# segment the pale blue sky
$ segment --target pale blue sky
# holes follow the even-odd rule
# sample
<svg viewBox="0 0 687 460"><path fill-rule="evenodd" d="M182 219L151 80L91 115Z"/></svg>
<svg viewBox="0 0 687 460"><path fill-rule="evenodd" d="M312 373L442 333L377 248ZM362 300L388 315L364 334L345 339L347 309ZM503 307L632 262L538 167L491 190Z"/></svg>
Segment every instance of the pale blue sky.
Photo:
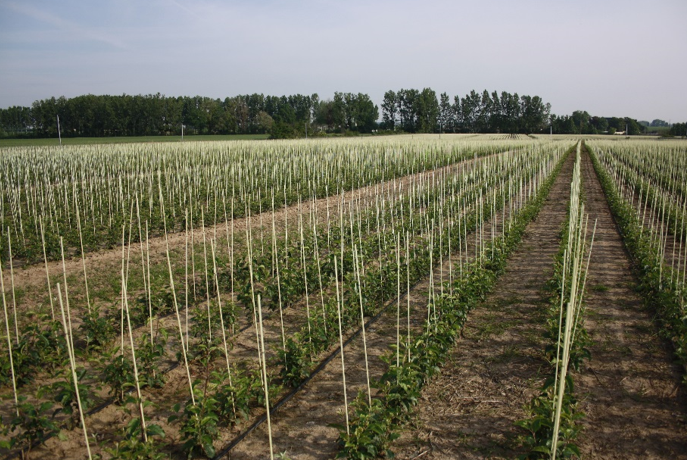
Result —
<svg viewBox="0 0 687 460"><path fill-rule="evenodd" d="M195 95L222 97L251 93L278 95L318 93L322 99L333 97L334 91L367 93L379 104L386 89L429 87L453 95L486 89L541 96L558 115L581 109L601 116L630 116L637 119L687 121L687 0L634 1L493 0L477 1L335 0L198 0L93 0L0 0L0 107L31 104L35 99L86 94L146 94L159 92L168 96Z"/></svg>

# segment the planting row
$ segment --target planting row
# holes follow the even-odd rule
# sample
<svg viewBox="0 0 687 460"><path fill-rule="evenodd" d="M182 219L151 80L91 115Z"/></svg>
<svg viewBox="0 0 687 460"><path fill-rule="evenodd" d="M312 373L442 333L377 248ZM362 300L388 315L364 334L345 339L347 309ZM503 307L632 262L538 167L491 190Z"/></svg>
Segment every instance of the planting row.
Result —
<svg viewBox="0 0 687 460"><path fill-rule="evenodd" d="M613 169L609 168L601 161L602 155L597 148L595 143L588 143L593 164L607 198L625 245L633 260L636 271L640 281L640 288L647 302L657 312L662 335L673 343L676 354L683 366L687 365L687 313L685 301L685 262L687 258L683 252L687 246L682 244L672 245L682 256L673 258L678 260L677 264L673 263L669 265L665 262L668 254L666 250L666 242L671 240L673 235L667 235L666 226L654 225L648 228L644 213L639 211L639 203L622 192L612 174ZM663 214L662 210L654 210L654 212Z"/></svg>

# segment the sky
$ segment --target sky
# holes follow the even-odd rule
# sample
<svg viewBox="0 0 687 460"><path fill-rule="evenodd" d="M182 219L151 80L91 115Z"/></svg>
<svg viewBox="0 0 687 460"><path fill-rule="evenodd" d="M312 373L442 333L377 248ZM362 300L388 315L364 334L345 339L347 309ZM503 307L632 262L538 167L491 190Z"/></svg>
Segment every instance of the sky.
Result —
<svg viewBox="0 0 687 460"><path fill-rule="evenodd" d="M86 94L163 94L169 96L205 96L216 98L255 93L268 95L319 94L320 99L331 99L335 91L367 94L379 105L386 90L430 88L454 96L483 90L535 95L552 104L552 113L564 115L580 109L599 116L627 116L641 120L687 121L687 0L472 0L343 0L94 0L0 0L0 109L15 105L29 106L34 100L63 96L68 98Z"/></svg>

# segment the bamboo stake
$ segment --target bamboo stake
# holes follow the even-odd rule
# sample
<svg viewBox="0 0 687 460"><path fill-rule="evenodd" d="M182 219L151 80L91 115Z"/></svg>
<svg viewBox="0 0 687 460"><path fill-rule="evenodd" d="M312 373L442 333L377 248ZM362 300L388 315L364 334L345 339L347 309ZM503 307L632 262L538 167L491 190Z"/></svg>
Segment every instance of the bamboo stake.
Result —
<svg viewBox="0 0 687 460"><path fill-rule="evenodd" d="M273 257L276 273L278 296L278 304L280 317L280 321L282 344L283 351L286 353L285 333L283 315L283 305L281 289L281 281L279 267L279 261L278 246L276 236L276 229L274 207L274 195L273 193L272 210L272 247ZM288 247L285 246L286 256L288 262Z"/></svg>
<svg viewBox="0 0 687 460"><path fill-rule="evenodd" d="M189 227L188 220L188 209L185 209L185 216L186 214L185 223L185 275L184 279L185 299L185 321L186 343L189 344L189 269L189 235L188 231Z"/></svg>
<svg viewBox="0 0 687 460"><path fill-rule="evenodd" d="M324 331L327 335L327 318L324 298L323 293L323 287L322 278L320 257L318 245L317 234L317 228L315 223L313 223L313 232L314 252L318 271L318 275L319 289L322 311Z"/></svg>
<svg viewBox="0 0 687 460"><path fill-rule="evenodd" d="M46 276L51 312L51 317L54 322L55 319L54 304L52 291L51 288L50 278L48 266L46 247L45 240L43 223L41 218L39 218L39 222L41 235L42 246L44 258L44 263L46 272Z"/></svg>
<svg viewBox="0 0 687 460"><path fill-rule="evenodd" d="M85 262L85 258L83 242L82 231L80 215L78 202L75 199L75 205L77 216L77 224L79 236L80 243L82 264L84 276L85 289L86 293L87 307L89 314L91 313L91 307L87 276L86 266Z"/></svg>
<svg viewBox="0 0 687 460"><path fill-rule="evenodd" d="M361 328L363 341L363 345L365 364L368 401L369 406L371 407L371 391L370 380L369 365L367 349L363 302L360 275L360 268L361 262L358 255L356 246L354 244L353 251L355 268L358 286L358 293L360 306Z"/></svg>
<svg viewBox="0 0 687 460"><path fill-rule="evenodd" d="M17 310L16 301L15 289L14 285L13 262L10 229L8 225L7 229L8 241L9 261L10 273L11 287L13 307L13 313L15 332L15 336L17 345L19 345L20 339L18 328Z"/></svg>
<svg viewBox="0 0 687 460"><path fill-rule="evenodd" d="M11 375L16 413L19 417L18 397L13 359L11 336L9 324L9 319L7 310L7 306L4 283L4 276L2 270L2 265L0 262L0 290L2 294L2 298L6 333L7 340Z"/></svg>
<svg viewBox="0 0 687 460"><path fill-rule="evenodd" d="M62 320L68 352L70 359L71 370L80 418L81 424L83 431L89 460L92 458L85 420L79 392L79 386L76 371L76 367L73 349L73 344L70 331L71 327L71 320L69 320L69 327L65 314L65 307L63 303L60 285L58 282L57 286L58 296L62 317ZM67 312L68 310L68 297L65 289L65 302L67 305Z"/></svg>
<svg viewBox="0 0 687 460"><path fill-rule="evenodd" d="M143 442L148 442L143 401L141 391L134 343L129 310L127 288L127 283L124 270L121 274L122 280L122 289L124 293L124 307L126 311L126 316L129 335L132 358L134 373L135 383L137 394L137 401L139 409L139 413L141 418L141 427Z"/></svg>
<svg viewBox="0 0 687 460"><path fill-rule="evenodd" d="M348 408L346 383L345 364L342 325L342 304L339 290L338 267L337 257L334 257L335 279L337 306L337 312L339 332L340 351L342 371L342 380L344 400L344 410L347 435L350 435Z"/></svg>
<svg viewBox="0 0 687 460"><path fill-rule="evenodd" d="M206 235L205 225L204 218L204 207L201 206L201 225L202 229L203 251L204 268L206 289L207 314L208 316L208 341L211 342L212 340L212 327L211 320L210 297L209 281L208 272L207 252Z"/></svg>
<svg viewBox="0 0 687 460"><path fill-rule="evenodd" d="M410 361L411 355L411 335L410 316L411 312L410 299L410 265L409 267L410 255L409 243L410 237L410 232L406 232L406 271L407 275L406 279L407 287L406 285L407 290L406 294L407 304L407 339L408 361Z"/></svg>
<svg viewBox="0 0 687 460"><path fill-rule="evenodd" d="M170 283L170 287L172 292L174 305L183 357L185 367L189 386L192 404L195 406L195 397L193 389L193 385L190 373L187 356L187 344L185 343L179 311L171 262L166 222L166 217L164 209L164 203L160 181L158 181L159 191L159 196L162 209L164 233L165 234L166 254Z"/></svg>
<svg viewBox="0 0 687 460"><path fill-rule="evenodd" d="M222 308L220 291L217 273L216 257L215 250L215 244L214 240L211 240L211 247L213 264L214 274L214 283L215 281L217 299L220 321L224 351L226 363L229 382L233 387L231 370L229 360L228 350L225 327ZM232 398L232 407L235 418L236 416L236 411L234 398Z"/></svg>
<svg viewBox="0 0 687 460"><path fill-rule="evenodd" d="M71 323L71 316L69 313L68 288L67 282L66 267L64 251L63 237L60 237L60 243L62 262L63 269L64 295L65 295L67 312L68 328L69 333L68 338L71 344L68 348L70 359L74 360L75 358L73 352L73 331Z"/></svg>
<svg viewBox="0 0 687 460"><path fill-rule="evenodd" d="M303 229L303 225L302 212L299 212L299 230L300 236L301 258L302 267L303 271L304 283L304 294L306 306L306 311L308 332L308 336L309 344L312 345L311 324L311 316L309 302L308 282L306 260L305 255L305 251ZM299 202L299 208L300 206L300 200Z"/></svg>
<svg viewBox="0 0 687 460"><path fill-rule="evenodd" d="M397 233L396 250L397 274L397 299L396 332L396 365L398 369L400 366L400 315L401 293L401 280L400 257L400 243L401 245L400 233Z"/></svg>
<svg viewBox="0 0 687 460"><path fill-rule="evenodd" d="M264 387L265 401L266 415L268 427L268 432L270 455L270 459L274 460L272 437L271 419L269 397L269 388L268 377L266 369L266 363L264 339L263 321L262 314L261 299L259 293L257 298L258 306L259 324L260 332L260 348L258 351L261 356L260 361L262 361L262 370Z"/></svg>

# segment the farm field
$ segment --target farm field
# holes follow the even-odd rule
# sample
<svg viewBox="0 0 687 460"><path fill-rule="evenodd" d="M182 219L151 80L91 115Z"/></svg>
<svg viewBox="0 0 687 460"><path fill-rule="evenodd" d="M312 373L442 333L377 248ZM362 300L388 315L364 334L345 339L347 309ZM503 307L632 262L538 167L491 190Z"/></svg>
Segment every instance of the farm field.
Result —
<svg viewBox="0 0 687 460"><path fill-rule="evenodd" d="M114 137L80 137L72 138L66 137L62 139L62 145L73 145L117 144L142 143L181 142L181 135L171 135L169 136L136 136ZM237 135L190 135L184 136L183 142L212 141L216 141L263 140L269 137L265 134L239 134ZM41 139L0 139L0 147L11 147L50 146L59 146L60 140L52 138L45 138Z"/></svg>
<svg viewBox="0 0 687 460"><path fill-rule="evenodd" d="M530 458L564 457L605 458L685 458L687 404L684 383L687 343L684 299L687 252L685 165L687 145L681 141L578 139L561 137L519 138L492 136L427 136L260 142L250 141L0 148L2 191L0 245L3 303L0 454L9 458L271 458L374 458L392 450L401 458L510 458L529 453Z"/></svg>

